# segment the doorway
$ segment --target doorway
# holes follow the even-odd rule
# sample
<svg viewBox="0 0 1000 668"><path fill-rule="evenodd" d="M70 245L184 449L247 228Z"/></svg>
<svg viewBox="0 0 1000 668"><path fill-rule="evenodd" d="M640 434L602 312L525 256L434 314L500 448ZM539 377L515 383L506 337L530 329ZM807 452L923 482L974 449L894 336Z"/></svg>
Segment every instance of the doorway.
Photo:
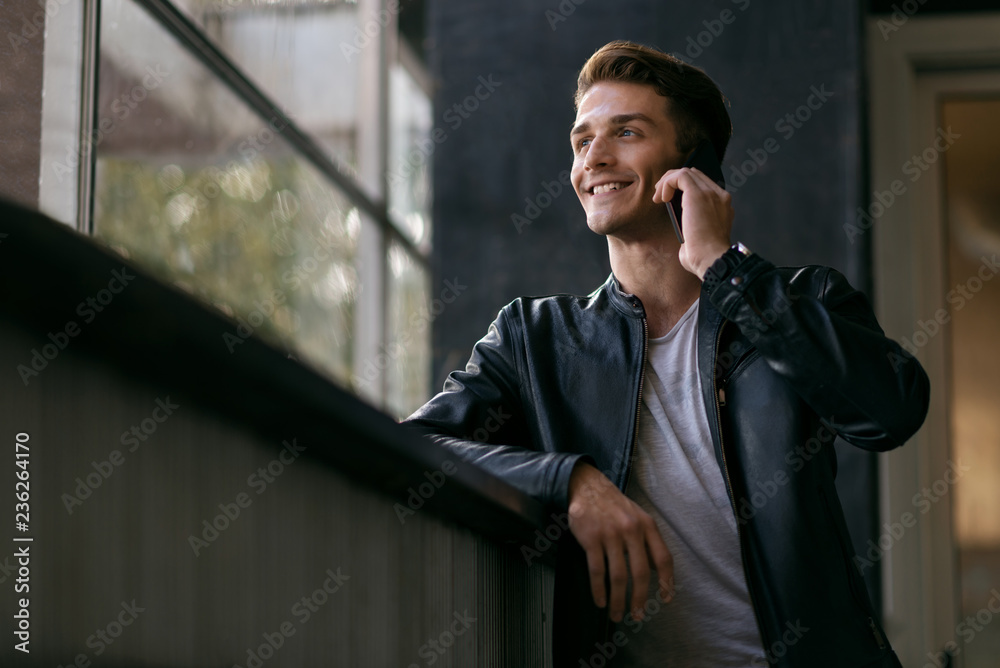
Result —
<svg viewBox="0 0 1000 668"><path fill-rule="evenodd" d="M954 473L953 535L957 552L957 575L960 597L953 651L964 654L964 668L994 668L1000 653L1000 431L1000 355L997 350L1000 327L1000 133L1000 91L989 91L979 94L967 92L940 96L941 124L961 131L962 137L945 156L944 173L947 285L950 368L949 406L951 451Z"/></svg>
<svg viewBox="0 0 1000 668"><path fill-rule="evenodd" d="M886 332L919 358L931 379L931 405L925 425L907 445L880 457L881 524L889 527L905 513L916 515L917 523L896 539L882 560L884 615L887 631L904 665L920 667L963 666L967 668L993 667L1000 652L1000 388L1000 356L995 343L1000 323L1000 228L1000 14L980 14L970 17L914 18L887 39L872 21L868 33L871 102L872 196L884 209L871 226L876 309ZM898 193L890 203L887 193Z"/></svg>

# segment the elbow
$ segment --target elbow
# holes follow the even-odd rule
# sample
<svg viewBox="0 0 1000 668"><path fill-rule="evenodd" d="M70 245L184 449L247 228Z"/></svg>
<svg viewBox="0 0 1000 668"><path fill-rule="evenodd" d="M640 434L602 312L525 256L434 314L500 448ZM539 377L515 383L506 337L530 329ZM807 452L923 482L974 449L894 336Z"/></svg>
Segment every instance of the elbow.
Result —
<svg viewBox="0 0 1000 668"><path fill-rule="evenodd" d="M911 358L909 373L902 377L897 391L899 399L895 402L883 424L882 435L876 447L869 448L878 451L888 451L903 445L913 437L924 423L929 410L930 400L930 384L927 374L915 358Z"/></svg>

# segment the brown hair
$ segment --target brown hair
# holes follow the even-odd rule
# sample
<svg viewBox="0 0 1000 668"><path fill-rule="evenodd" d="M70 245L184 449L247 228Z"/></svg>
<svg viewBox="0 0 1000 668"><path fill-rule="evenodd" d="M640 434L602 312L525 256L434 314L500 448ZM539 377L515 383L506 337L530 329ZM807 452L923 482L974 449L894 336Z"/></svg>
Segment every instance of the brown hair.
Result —
<svg viewBox="0 0 1000 668"><path fill-rule="evenodd" d="M649 47L627 41L613 41L600 48L588 60L579 73L574 103L577 108L590 86L603 81L638 83L652 86L657 93L668 99L667 112L677 129L677 149L684 153L691 152L703 138L712 142L719 160L723 158L732 133L731 121L726 108L728 102L716 84L704 71L673 56Z"/></svg>

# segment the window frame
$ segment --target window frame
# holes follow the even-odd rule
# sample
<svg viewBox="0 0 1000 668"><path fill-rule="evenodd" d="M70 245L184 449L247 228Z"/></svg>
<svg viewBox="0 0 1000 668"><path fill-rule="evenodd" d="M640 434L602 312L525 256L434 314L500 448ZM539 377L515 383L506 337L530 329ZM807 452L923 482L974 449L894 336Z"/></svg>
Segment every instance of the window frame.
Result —
<svg viewBox="0 0 1000 668"><path fill-rule="evenodd" d="M359 301L355 332L355 378L366 360L374 359L384 350L388 339L388 259L391 246L400 246L428 278L431 274L430 243L419 248L388 214L387 170L390 97L388 83L389 69L396 64L405 68L425 93L430 94L430 78L425 67L399 35L395 14L387 10L386 0L357 0L357 11L361 17L374 12L385 12L391 19L377 35L379 49L365 49L365 61L360 63L362 77L372 77L376 82L359 101L359 118L375 118L375 122L363 128L359 123L359 176L336 156L330 155L319 143L283 112L280 105L246 76L238 65L224 53L209 34L170 0L128 0L146 13L264 122L276 121L283 125L281 136L300 156L308 160L361 213L363 234L359 247L359 282L365 286L365 298ZM81 101L79 119L79 160L76 177L76 230L92 237L94 233L94 178L98 156L90 137L97 136L98 109L101 0L85 0L83 4L81 71ZM386 374L382 374L378 383L351 389L376 406L385 409L389 394Z"/></svg>

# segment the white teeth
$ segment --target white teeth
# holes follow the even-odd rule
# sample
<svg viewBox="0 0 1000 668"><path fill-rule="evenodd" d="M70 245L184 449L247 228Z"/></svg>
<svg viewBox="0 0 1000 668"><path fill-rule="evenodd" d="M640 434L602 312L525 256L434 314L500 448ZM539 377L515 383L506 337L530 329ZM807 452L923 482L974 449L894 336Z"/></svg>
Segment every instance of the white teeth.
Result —
<svg viewBox="0 0 1000 668"><path fill-rule="evenodd" d="M619 190L624 188L628 184L624 183L607 183L609 184L598 185L593 188L593 194L601 194L613 190Z"/></svg>

